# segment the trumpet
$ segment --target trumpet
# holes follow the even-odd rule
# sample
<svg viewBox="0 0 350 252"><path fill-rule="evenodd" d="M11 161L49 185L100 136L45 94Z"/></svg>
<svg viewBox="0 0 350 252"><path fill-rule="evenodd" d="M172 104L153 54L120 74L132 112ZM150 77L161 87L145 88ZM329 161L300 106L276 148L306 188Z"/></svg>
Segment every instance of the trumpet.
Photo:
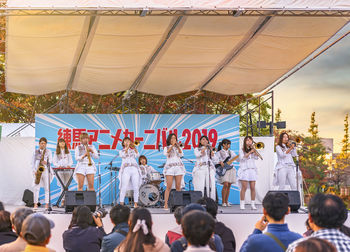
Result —
<svg viewBox="0 0 350 252"><path fill-rule="evenodd" d="M90 152L88 149L89 148L87 144L86 147L86 149L88 160L89 161L88 166L92 166L92 162Z"/></svg>
<svg viewBox="0 0 350 252"><path fill-rule="evenodd" d="M258 157L262 160L263 160L263 158L259 152L256 150L260 149L264 149L265 148L265 144L262 142L258 142L257 144L254 140L253 143L252 148Z"/></svg>
<svg viewBox="0 0 350 252"><path fill-rule="evenodd" d="M140 144L140 142L136 140L135 141L130 143L130 147L133 148L135 148L135 146L139 146Z"/></svg>
<svg viewBox="0 0 350 252"><path fill-rule="evenodd" d="M43 171L44 173L45 168L43 164L42 165L42 161L44 161L45 154L46 152L46 148L45 148L42 154L39 164L36 174L35 179L35 183L37 186L40 182L42 175Z"/></svg>
<svg viewBox="0 0 350 252"><path fill-rule="evenodd" d="M177 145L177 146L181 148L183 148L184 144L181 142L175 144Z"/></svg>

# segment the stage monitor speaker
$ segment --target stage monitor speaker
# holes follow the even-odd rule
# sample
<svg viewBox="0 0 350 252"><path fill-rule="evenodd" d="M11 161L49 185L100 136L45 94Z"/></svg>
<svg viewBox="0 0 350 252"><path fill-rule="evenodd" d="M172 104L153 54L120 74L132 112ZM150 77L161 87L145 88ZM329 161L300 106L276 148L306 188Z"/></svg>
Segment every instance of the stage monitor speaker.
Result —
<svg viewBox="0 0 350 252"><path fill-rule="evenodd" d="M195 203L196 202L201 198L202 198L202 192L200 191L172 191L169 198L169 207L172 212L179 206L185 206L191 203Z"/></svg>
<svg viewBox="0 0 350 252"><path fill-rule="evenodd" d="M91 210L93 213L96 209L96 192L94 191L67 191L65 195L65 211L68 212L72 212L76 206L81 206L83 205L88 206Z"/></svg>
<svg viewBox="0 0 350 252"><path fill-rule="evenodd" d="M300 194L298 191L288 190L276 190L278 191L273 190L275 191L270 191L267 193L273 192L271 193L276 193L278 192L283 193L287 195L289 199L289 205L292 213L293 212L298 212L299 209L301 205L301 201Z"/></svg>
<svg viewBox="0 0 350 252"><path fill-rule="evenodd" d="M23 195L22 200L25 204L26 207L33 207L34 205L34 196L32 191L28 189L25 189Z"/></svg>

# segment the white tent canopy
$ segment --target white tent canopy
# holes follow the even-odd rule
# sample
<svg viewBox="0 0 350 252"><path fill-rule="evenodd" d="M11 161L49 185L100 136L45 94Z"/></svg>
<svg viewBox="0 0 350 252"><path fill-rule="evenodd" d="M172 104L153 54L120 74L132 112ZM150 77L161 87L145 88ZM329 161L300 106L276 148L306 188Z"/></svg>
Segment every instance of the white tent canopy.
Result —
<svg viewBox="0 0 350 252"><path fill-rule="evenodd" d="M255 15L239 15L240 11L248 9L257 10L275 10L294 11L309 10L350 11L349 1L242 1L225 0L219 1L164 1L160 0L148 1L125 0L121 1L57 0L9 0L7 6L9 13L7 26L6 47L6 91L37 95L69 89L96 94L107 94L127 90L134 90L166 96L201 89L229 95L259 92L271 85L326 42L349 21L348 17L335 15L331 16ZM145 16L124 14L109 15L99 15L100 10L127 10L150 10L189 10L185 15L158 14ZM34 16L35 10L92 10L93 15L66 14L58 15L43 14ZM193 10L221 10L237 10L236 17L232 15L194 15ZM26 10L26 14L11 15L11 11L21 10Z"/></svg>

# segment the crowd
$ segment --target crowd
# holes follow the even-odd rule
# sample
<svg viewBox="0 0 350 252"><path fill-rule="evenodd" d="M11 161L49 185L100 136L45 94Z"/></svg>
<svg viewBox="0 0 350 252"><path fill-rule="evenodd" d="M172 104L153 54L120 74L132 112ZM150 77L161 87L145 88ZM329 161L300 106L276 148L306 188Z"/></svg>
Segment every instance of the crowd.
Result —
<svg viewBox="0 0 350 252"><path fill-rule="evenodd" d="M127 252L133 251L140 252L194 251L198 252L213 251L223 252L236 251L236 246L234 234L226 225L216 219L218 208L216 202L210 198L202 198L196 203L192 203L184 207L179 207L175 210L174 215L177 225L165 234L165 239L155 236L152 230L152 216L148 209L140 207L135 208L132 212L126 205L116 205L110 211L109 216L114 226L111 232L106 235L101 218L97 215L93 214L88 206L79 206L74 209L71 221L67 229L63 234L63 246L66 252L106 252L110 251ZM348 212L344 203L339 197L329 194L317 194L311 200L308 207L309 212L304 234L299 234L290 230L285 220L290 211L288 198L285 194L277 192L270 192L263 198L263 216L256 223L252 234L247 237L240 249L241 252L283 252L345 252L350 251L350 235L349 228L343 225L347 218ZM34 213L30 208L20 208L12 213L7 212L0 202L0 252L24 251L29 252L48 252L53 250L47 247L51 238L51 230L54 226L53 222L40 213Z"/></svg>

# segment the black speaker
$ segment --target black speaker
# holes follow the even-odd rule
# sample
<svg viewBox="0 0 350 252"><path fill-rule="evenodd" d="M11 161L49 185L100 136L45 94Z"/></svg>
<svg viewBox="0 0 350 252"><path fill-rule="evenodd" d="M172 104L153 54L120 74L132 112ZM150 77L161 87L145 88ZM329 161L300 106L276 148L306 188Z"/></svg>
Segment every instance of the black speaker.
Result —
<svg viewBox="0 0 350 252"><path fill-rule="evenodd" d="M94 191L67 191L65 195L65 211L68 212L72 212L76 206L80 206L84 205L89 207L93 213L96 209L96 192Z"/></svg>
<svg viewBox="0 0 350 252"><path fill-rule="evenodd" d="M22 200L25 204L26 207L33 207L34 205L34 196L32 191L28 189L26 189L23 194Z"/></svg>
<svg viewBox="0 0 350 252"><path fill-rule="evenodd" d="M179 206L185 206L191 203L195 203L196 202L201 198L202 198L202 192L200 191L172 191L169 197L169 204L168 202L169 207L172 212Z"/></svg>
<svg viewBox="0 0 350 252"><path fill-rule="evenodd" d="M278 192L283 193L287 195L289 199L289 206L291 210L291 212L297 212L301 205L301 201L300 194L298 191L286 190L282 190L280 191L270 191L267 193L273 192L271 193L276 193Z"/></svg>

